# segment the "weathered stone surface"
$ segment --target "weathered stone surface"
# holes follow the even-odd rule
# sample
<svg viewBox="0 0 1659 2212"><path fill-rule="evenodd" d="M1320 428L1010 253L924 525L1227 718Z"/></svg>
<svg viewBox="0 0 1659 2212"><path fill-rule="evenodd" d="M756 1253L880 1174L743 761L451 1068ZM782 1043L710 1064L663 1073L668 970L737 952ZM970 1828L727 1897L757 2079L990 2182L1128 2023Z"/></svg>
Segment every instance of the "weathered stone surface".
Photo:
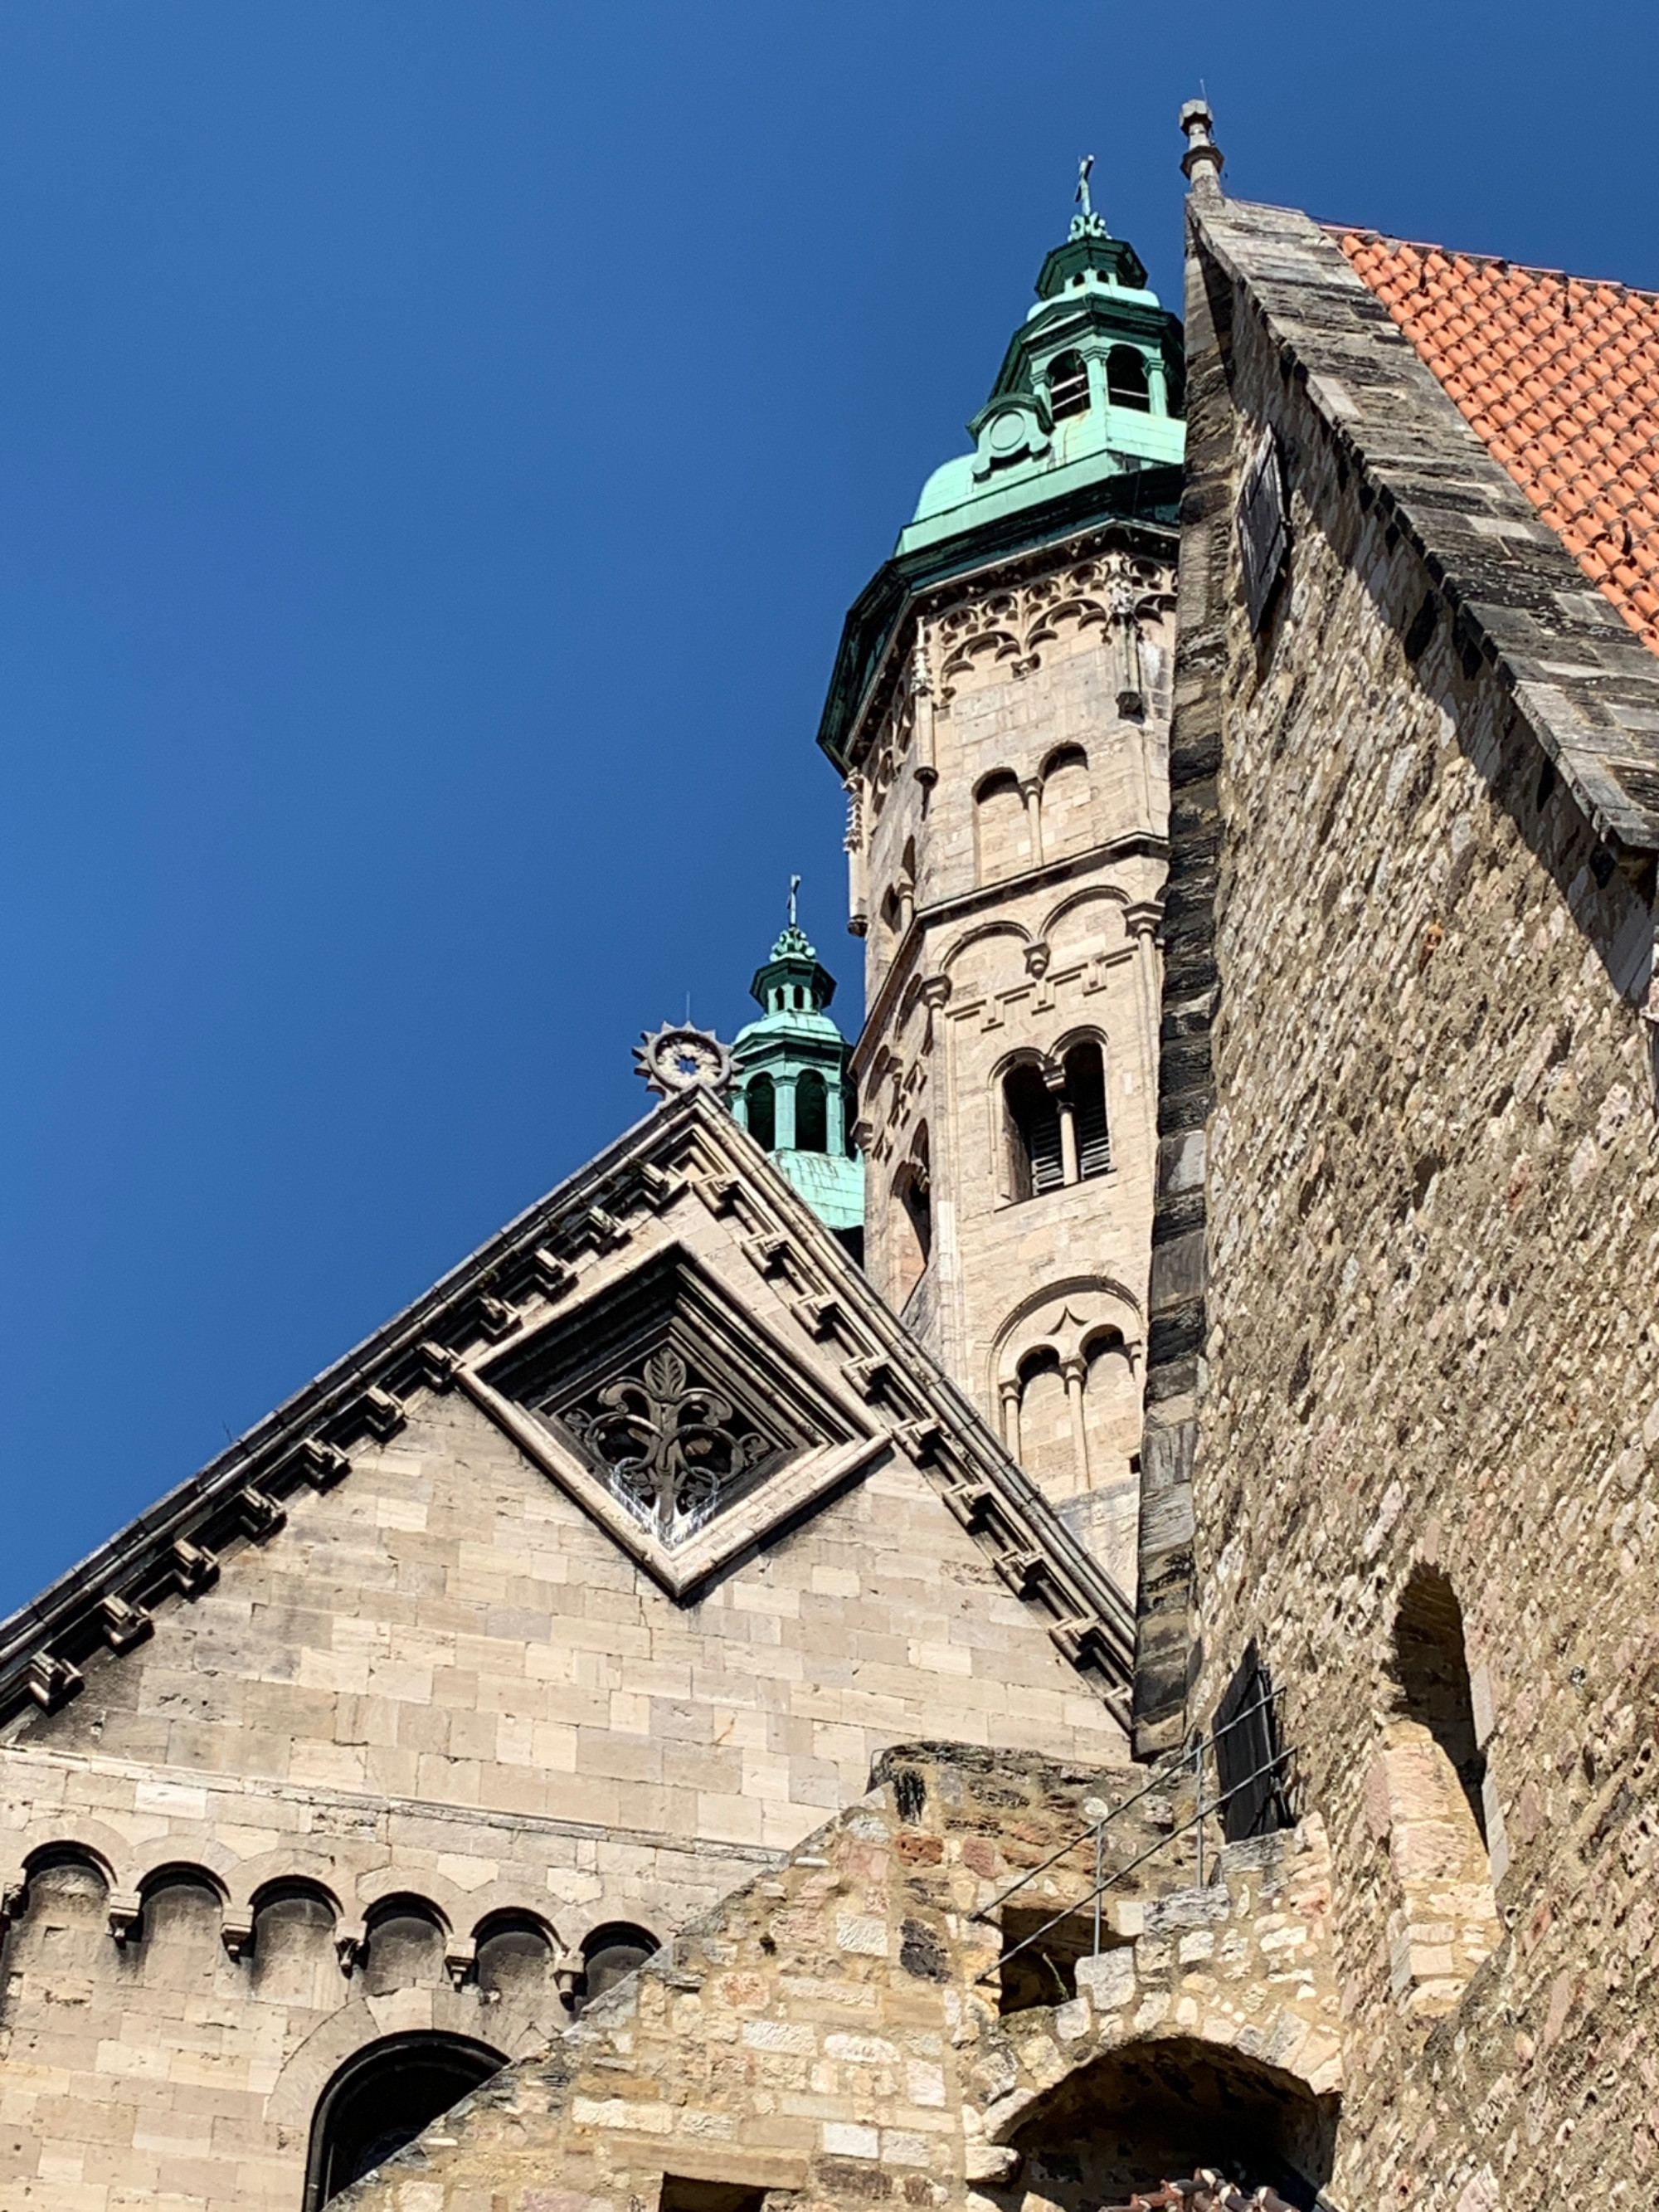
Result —
<svg viewBox="0 0 1659 2212"><path fill-rule="evenodd" d="M1273 1670L1303 1797L1329 1820L1348 2091L1331 2195L1339 2204L1553 2203L1649 2167L1659 2125L1659 2054L1650 2032L1655 1916L1650 1896L1659 1797L1650 1730L1659 1656L1645 1595L1659 1524L1656 1282L1659 1209L1652 1031L1643 1018L1653 950L1651 826L1598 769L1596 747L1659 672L1636 643L1545 601L1528 637L1491 611L1573 573L1565 553L1530 530L1474 556L1431 495L1437 473L1494 518L1526 505L1397 337L1359 327L1336 250L1299 216L1211 203L1193 226L1194 394L1206 428L1182 574L1202 603L1176 670L1176 753L1185 699L1221 725L1218 816L1176 808L1170 879L1212 884L1209 940L1219 984L1207 1051L1181 1079L1208 1107L1202 1360L1170 1416L1190 1454L1194 1577L1176 1579L1142 1708L1167 1726L1210 1711L1251 1638ZM1291 495L1290 568L1258 635L1250 635L1235 574L1231 490L1265 424L1278 435ZM1467 1665L1462 1763L1409 1711L1400 1621L1426 1587L1452 1594ZM1178 1684L1169 1623L1189 1620L1188 1684ZM1549 675L1526 659L1541 636L1559 665Z"/></svg>

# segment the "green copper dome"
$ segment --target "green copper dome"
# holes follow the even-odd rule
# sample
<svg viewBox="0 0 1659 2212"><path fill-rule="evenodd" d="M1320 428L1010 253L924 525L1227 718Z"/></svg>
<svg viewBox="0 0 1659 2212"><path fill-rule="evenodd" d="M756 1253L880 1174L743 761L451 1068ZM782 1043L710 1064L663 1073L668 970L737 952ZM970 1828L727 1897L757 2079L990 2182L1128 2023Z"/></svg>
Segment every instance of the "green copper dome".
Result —
<svg viewBox="0 0 1659 2212"><path fill-rule="evenodd" d="M1037 301L1015 332L988 403L967 426L975 451L945 464L930 476L897 549L901 556L1116 476L1182 463L1184 449L1182 337L1178 320L1162 308L1132 246L1110 235L1102 217L1089 206L1086 169L1078 191L1082 205L1066 242L1048 253L1036 282Z"/></svg>
<svg viewBox="0 0 1659 2212"><path fill-rule="evenodd" d="M741 1029L732 1047L735 1071L732 1096L732 1111L818 1216L861 1257L864 1168L849 1139L849 1045L827 1012L836 986L794 919L793 888L790 921L750 983L751 994L763 1009L762 1018Z"/></svg>
<svg viewBox="0 0 1659 2212"><path fill-rule="evenodd" d="M1114 521L1166 546L1178 526L1184 443L1184 356L1179 320L1162 307L1131 245L1112 236L1089 203L1086 161L1079 171L1079 210L1065 241L1047 253L1036 282L1037 300L1012 336L988 399L967 427L975 448L933 470L897 545L848 611L819 727L818 742L843 774L850 764L849 746L890 647L917 597L943 581L1048 544L1063 543L1087 527Z"/></svg>

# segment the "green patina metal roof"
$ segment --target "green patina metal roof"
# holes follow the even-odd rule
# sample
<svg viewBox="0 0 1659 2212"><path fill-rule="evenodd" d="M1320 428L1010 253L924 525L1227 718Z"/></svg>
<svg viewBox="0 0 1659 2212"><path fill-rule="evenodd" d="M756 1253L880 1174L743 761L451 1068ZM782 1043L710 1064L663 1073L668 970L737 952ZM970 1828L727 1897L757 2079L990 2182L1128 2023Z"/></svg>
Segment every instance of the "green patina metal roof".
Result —
<svg viewBox="0 0 1659 2212"><path fill-rule="evenodd" d="M917 592L994 559L1065 538L1095 520L1119 519L1171 529L1177 524L1184 443L1184 357L1180 323L1146 287L1146 272L1130 244L1112 237L1087 202L1086 174L1079 189L1082 207L1065 242L1047 254L1036 282L1037 301L1012 337L989 398L967 427L975 450L945 462L930 475L895 550L848 614L820 729L819 743L843 769L849 738L891 636ZM1079 371L1086 380L1087 405L1066 412L1063 388L1068 367L1074 391ZM1143 380L1145 404L1124 404ZM1054 408L1054 386L1063 386L1060 412Z"/></svg>
<svg viewBox="0 0 1659 2212"><path fill-rule="evenodd" d="M836 986L794 919L793 889L791 919L751 981L750 993L763 1008L762 1018L740 1030L732 1046L735 1071L732 1103L734 1112L771 1153L779 1170L829 1227L844 1233L861 1231L864 1215L864 1164L850 1144L848 1069L851 1047L827 1012ZM822 1146L796 1141L805 1131L800 1109L803 1077L822 1085L824 1111ZM751 1098L751 1085L764 1078L771 1085L772 1118L769 1133Z"/></svg>

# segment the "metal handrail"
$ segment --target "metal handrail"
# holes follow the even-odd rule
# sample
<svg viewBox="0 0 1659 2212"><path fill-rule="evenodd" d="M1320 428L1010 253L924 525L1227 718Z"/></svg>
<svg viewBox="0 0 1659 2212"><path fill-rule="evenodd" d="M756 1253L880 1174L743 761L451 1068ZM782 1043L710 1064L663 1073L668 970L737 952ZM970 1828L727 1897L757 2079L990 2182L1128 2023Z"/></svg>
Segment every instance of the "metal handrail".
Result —
<svg viewBox="0 0 1659 2212"><path fill-rule="evenodd" d="M1284 1687L1268 1690L1254 1705L1244 1708L1210 1735L1165 1755L1165 1761L1139 1790L1040 1861L987 1905L969 1917L985 1920L1000 1911L1014 1894L1071 1850L1101 1832L1113 1820L1176 1778L1183 1769L1244 1720L1261 1711L1285 1694Z"/></svg>
<svg viewBox="0 0 1659 2212"><path fill-rule="evenodd" d="M1061 1909L975 1978L975 1986L988 1980L1053 1929L1092 1903L1094 1906L1094 1955L1100 1955L1100 1899L1105 1890L1136 1870L1252 1784L1284 1765L1292 1754L1288 1747L1273 1754L1269 1759L1206 1805L1200 1793L1195 1814L1159 1838L1125 1866L1101 1876L1097 1856L1096 1886L1086 1896ZM1105 1819L1097 1825L1097 1832L1105 1828Z"/></svg>

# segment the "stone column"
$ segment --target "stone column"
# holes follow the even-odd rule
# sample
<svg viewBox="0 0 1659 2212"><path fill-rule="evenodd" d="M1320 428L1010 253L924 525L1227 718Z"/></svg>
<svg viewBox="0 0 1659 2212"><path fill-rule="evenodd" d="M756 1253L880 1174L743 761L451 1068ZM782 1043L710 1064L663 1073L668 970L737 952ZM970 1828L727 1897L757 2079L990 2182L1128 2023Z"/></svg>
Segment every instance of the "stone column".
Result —
<svg viewBox="0 0 1659 2212"><path fill-rule="evenodd" d="M1042 817L1042 789L1040 779L1029 778L1021 781L1018 787L1024 805L1030 846L1030 866L1036 867L1042 865L1043 851Z"/></svg>
<svg viewBox="0 0 1659 2212"><path fill-rule="evenodd" d="M1043 1069L1044 1083L1055 1102L1058 1109L1063 1185L1074 1186L1080 1179L1079 1155L1073 1103L1064 1088L1064 1067Z"/></svg>
<svg viewBox="0 0 1659 2212"><path fill-rule="evenodd" d="M1020 1425L1021 1383L1016 1379L1006 1379L999 1385L1002 1437L1006 1449L1017 1462L1020 1459L1021 1445Z"/></svg>
<svg viewBox="0 0 1659 2212"><path fill-rule="evenodd" d="M1091 1487L1085 1415L1086 1362L1080 1352L1063 1361L1061 1371L1067 1395L1068 1410L1073 1429L1077 1469L1080 1488L1085 1492Z"/></svg>
<svg viewBox="0 0 1659 2212"><path fill-rule="evenodd" d="M1161 978L1157 931L1163 910L1162 900L1151 900L1127 906L1124 915L1125 923L1135 941L1135 965L1143 1044L1139 1077L1155 1114L1158 1073L1158 1044L1161 1018Z"/></svg>

